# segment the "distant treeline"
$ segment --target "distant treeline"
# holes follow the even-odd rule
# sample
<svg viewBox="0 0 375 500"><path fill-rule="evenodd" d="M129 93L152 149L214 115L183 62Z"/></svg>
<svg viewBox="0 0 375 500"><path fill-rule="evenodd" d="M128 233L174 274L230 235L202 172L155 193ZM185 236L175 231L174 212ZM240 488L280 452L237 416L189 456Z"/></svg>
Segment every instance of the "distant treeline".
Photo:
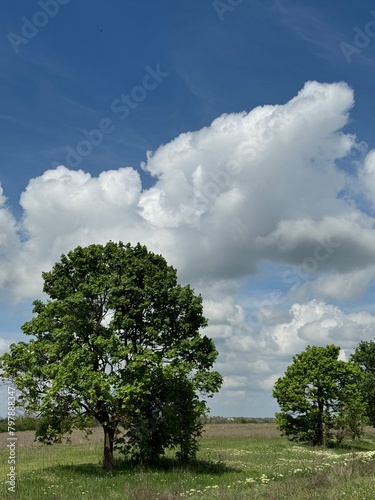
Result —
<svg viewBox="0 0 375 500"><path fill-rule="evenodd" d="M230 423L241 424L249 424L270 423L275 423L275 418L269 417L228 417L214 416L210 416L205 419L205 424L226 424Z"/></svg>

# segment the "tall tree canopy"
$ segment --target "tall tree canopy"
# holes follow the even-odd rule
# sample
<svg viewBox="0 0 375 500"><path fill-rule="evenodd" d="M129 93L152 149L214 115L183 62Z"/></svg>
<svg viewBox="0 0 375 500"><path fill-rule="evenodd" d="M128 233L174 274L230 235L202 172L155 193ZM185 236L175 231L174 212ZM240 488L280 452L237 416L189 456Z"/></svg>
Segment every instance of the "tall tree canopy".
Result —
<svg viewBox="0 0 375 500"><path fill-rule="evenodd" d="M277 400L281 410L276 416L277 423L282 432L293 440L307 441L315 445L322 445L330 441L332 437L332 431L336 430L336 436L341 439L345 433L349 433L352 438L357 437L361 434L365 418L365 405L362 399L358 384L361 379L361 373L358 367L352 363L343 361L338 359L340 348L334 345L327 345L326 347L308 346L305 351L293 357L293 362L287 369L284 375L276 381L273 391L273 395Z"/></svg>
<svg viewBox="0 0 375 500"><path fill-rule="evenodd" d="M31 340L11 345L10 352L0 357L0 366L4 378L11 378L20 392L20 403L29 411L38 412L47 423L41 438L57 437L75 426L83 428L93 416L104 428L104 448L103 467L110 470L113 466L113 448L120 426L127 429L127 449L146 458L154 458L163 453L166 447L179 447L181 458L188 458L195 453L196 439L200 434L198 418L207 411L205 399L200 399L197 394L209 396L218 391L223 379L218 373L211 370L217 356L213 341L199 332L208 323L203 315L202 300L190 287L178 285L176 270L167 264L162 256L149 252L145 246L110 242L105 245L91 245L85 248L79 247L63 256L50 272L43 273L44 291L49 297L48 301L35 300L33 309L34 317L21 328Z"/></svg>

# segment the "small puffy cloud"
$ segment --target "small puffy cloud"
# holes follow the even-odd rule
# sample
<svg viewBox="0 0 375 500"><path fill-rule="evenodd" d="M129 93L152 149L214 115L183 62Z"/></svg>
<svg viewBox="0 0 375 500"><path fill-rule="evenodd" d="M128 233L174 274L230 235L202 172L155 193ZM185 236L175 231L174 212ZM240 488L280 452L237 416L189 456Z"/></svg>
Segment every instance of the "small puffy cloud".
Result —
<svg viewBox="0 0 375 500"><path fill-rule="evenodd" d="M41 176L30 181L25 191L21 196L21 205L25 212L23 227L29 236L29 242L49 239L52 244L74 233L80 241L87 239L94 239L95 232L104 232L102 240L105 239L108 228L124 227L128 224L133 227L139 220L134 220L136 214L128 207L136 207L138 202L141 189L141 182L138 174L133 168L124 168L114 171L106 171L101 173L98 178L92 178L91 175L80 170L73 171L61 166L53 170L48 170ZM46 249L38 248L39 252Z"/></svg>
<svg viewBox="0 0 375 500"><path fill-rule="evenodd" d="M290 322L276 325L265 332L269 345L273 342L280 354L292 355L305 349L306 345L326 345L332 343L344 348L355 348L361 340L369 340L375 336L375 317L366 312L352 313L344 313L339 307L316 300L303 304L294 304L290 310Z"/></svg>

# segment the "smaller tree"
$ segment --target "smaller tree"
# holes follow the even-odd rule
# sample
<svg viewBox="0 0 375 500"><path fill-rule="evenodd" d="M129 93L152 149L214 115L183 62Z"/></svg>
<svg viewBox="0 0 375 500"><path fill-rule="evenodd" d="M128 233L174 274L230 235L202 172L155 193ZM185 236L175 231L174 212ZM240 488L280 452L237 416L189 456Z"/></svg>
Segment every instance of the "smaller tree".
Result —
<svg viewBox="0 0 375 500"><path fill-rule="evenodd" d="M360 436L363 431L366 410L358 384L362 377L360 369L353 363L342 361L338 359L340 348L334 345L327 345L326 347L308 346L305 351L295 356L292 363L287 369L284 376L278 379L274 386L273 395L277 400L281 410L275 417L279 428L289 439L309 442L314 445L328 444L335 434L339 444L348 433L353 438Z"/></svg>
<svg viewBox="0 0 375 500"><path fill-rule="evenodd" d="M367 416L370 424L375 428L375 342L371 341L361 341L359 345L350 359L354 363L359 366L363 376L360 386L363 398L366 403Z"/></svg>

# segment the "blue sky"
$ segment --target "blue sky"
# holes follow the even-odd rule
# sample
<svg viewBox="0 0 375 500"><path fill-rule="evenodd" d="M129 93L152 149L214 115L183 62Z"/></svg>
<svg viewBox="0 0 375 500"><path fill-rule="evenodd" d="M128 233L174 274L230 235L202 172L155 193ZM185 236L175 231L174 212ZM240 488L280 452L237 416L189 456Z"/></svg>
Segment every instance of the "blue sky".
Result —
<svg viewBox="0 0 375 500"><path fill-rule="evenodd" d="M0 244L0 345L3 353L11 341L21 341L20 325L30 317L32 300L41 296L41 271L49 269L61 254L77 246L110 239L146 243L150 250L162 253L179 271L181 281L191 283L203 296L210 325L207 331L216 341L220 354L217 367L225 377L224 389L211 401L212 413L224 415L271 416L277 408L271 396L273 381L282 374L294 354L309 344L338 343L344 359L361 340L375 337L375 308L372 302L375 273L374 238L375 160L371 153L375 145L375 101L373 97L375 74L375 7L372 2L284 0L160 1L4 0L0 29L1 91Z"/></svg>

